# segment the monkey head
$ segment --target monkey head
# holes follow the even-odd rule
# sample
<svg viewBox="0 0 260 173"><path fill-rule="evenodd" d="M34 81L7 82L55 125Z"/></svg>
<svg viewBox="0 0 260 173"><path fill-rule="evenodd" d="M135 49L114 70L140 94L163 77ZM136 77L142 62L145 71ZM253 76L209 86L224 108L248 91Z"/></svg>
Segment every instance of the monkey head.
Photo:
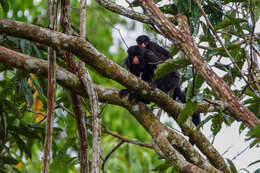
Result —
<svg viewBox="0 0 260 173"><path fill-rule="evenodd" d="M144 54L145 50L141 47L137 45L133 46L132 46L128 48L127 53L128 51L128 56L131 64L135 64L135 65L139 64L143 64L144 58Z"/></svg>
<svg viewBox="0 0 260 173"><path fill-rule="evenodd" d="M144 35L141 35L137 37L136 41L138 45L144 48L146 48L146 47L150 42L150 38L148 36Z"/></svg>

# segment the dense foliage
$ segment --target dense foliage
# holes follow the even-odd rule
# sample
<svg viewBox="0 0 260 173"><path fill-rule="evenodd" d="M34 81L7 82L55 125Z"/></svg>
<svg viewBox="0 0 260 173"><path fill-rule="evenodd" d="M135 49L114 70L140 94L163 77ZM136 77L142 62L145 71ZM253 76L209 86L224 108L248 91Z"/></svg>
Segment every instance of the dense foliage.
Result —
<svg viewBox="0 0 260 173"><path fill-rule="evenodd" d="M189 21L191 34L195 37L204 59L225 81L232 89L236 96L241 98L241 102L249 108L260 119L259 63L260 41L259 30L257 32L256 25L259 29L260 0L213 0L201 1L203 8L216 32L220 37L233 59L230 58L214 37L194 2L190 0L175 0L166 5L157 0L161 10L169 17L178 13L186 15ZM44 143L45 121L47 110L47 79L33 74L29 74L17 69L0 64L1 79L0 84L0 172L40 172L42 152ZM52 152L52 159L49 172L79 172L78 145L78 140L75 120L66 109L73 112L68 90L58 85L56 95L57 106L55 112L55 119ZM136 27L137 22L133 23L122 17L103 8L93 0L88 2L87 9L86 40L117 64L121 64L126 55L123 43L119 45L115 44L121 37L114 38L113 33L118 33L114 25L120 25L125 30L141 30ZM208 100L219 101L219 97L212 91L205 81L194 69L190 63L179 50L177 45L171 44L150 28L145 25L145 31L155 40L168 47L175 59L161 65L157 70L155 78L169 72L172 69L177 69L181 72L183 85L189 101L185 109L180 115L180 122L185 121L195 107L193 103ZM124 143L110 158L106 165L106 172L125 172L175 172L174 168L163 160L152 150L135 145ZM100 104L102 111L102 123L111 130L116 132L123 136L136 139L148 143L152 143L152 138L130 113L121 107L104 103ZM45 27L48 27L47 6L47 1L35 0L1 0L0 18L7 18ZM13 50L35 57L47 60L47 47L38 43L4 34L0 34L0 45ZM218 112L205 114L200 127L207 123L212 122L211 130L213 135L216 136L224 124L229 126L236 120L228 115L229 111L225 110ZM72 9L71 14L73 35L79 35L79 1L71 0ZM102 142L103 158L115 147L119 140L109 135L102 133ZM123 88L120 84L101 76L90 68L91 75L94 83L115 88ZM83 108L89 122L91 120L88 109L88 100L84 98L85 103ZM249 133L248 138L259 137L259 126ZM58 56L57 63L65 68L65 62ZM240 133L247 128L241 122ZM251 147L256 147L257 140L252 140ZM127 4L135 9L138 3ZM116 46L116 53L110 50L111 46ZM92 137L89 133L90 148ZM245 76L248 83L243 82ZM151 107L156 106L151 103Z"/></svg>

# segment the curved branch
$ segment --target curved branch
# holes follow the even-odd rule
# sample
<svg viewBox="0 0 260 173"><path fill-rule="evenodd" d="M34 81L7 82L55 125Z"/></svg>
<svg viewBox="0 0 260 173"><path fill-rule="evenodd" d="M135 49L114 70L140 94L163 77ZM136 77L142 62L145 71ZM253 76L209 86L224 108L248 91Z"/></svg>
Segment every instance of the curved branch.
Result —
<svg viewBox="0 0 260 173"><path fill-rule="evenodd" d="M97 3L108 10L113 12L124 16L147 24L152 24L152 22L149 17L141 13L137 12L133 10L130 10L111 1L107 0L96 0Z"/></svg>
<svg viewBox="0 0 260 173"><path fill-rule="evenodd" d="M190 143L180 135L172 130L168 129L157 119L149 108L142 103L137 104L133 102L128 102L127 99L123 99L119 98L118 90L110 88L103 87L96 85L94 86L97 90L100 101L106 102L122 106L132 113L139 122L152 136L157 141L157 144L165 156L169 156L171 158L167 158L171 163L175 162L172 157L172 152L177 154L178 157L183 157L176 153L174 147L190 162L206 170L213 172L219 172L208 164L199 153L197 153ZM0 62L7 65L14 67L19 68L28 72L32 72L37 74L47 76L47 62L43 60L37 58L33 58L28 56L5 48L0 46ZM81 83L77 76L58 66L56 66L56 74L57 82L63 86L63 87L67 88L80 95L87 97L87 95L83 88ZM185 161L182 165L191 166L191 164Z"/></svg>
<svg viewBox="0 0 260 173"><path fill-rule="evenodd" d="M103 173L105 173L105 168L104 170L105 164L108 159L112 154L114 152L126 141L120 141L107 155L104 160L102 164L102 167Z"/></svg>
<svg viewBox="0 0 260 173"><path fill-rule="evenodd" d="M97 50L89 43L81 38L68 35L57 32L52 31L36 26L20 22L4 19L0 19L0 32L6 33L15 36L25 38L45 44L50 45L57 49L64 49L68 50L72 52L103 76L114 80L124 85L129 89L146 98L154 102L162 108L171 116L177 121L178 114L183 110L180 104L174 101L167 95L159 89L152 89L148 84L113 62L107 58ZM212 164L217 165L217 168L227 168L226 164L221 156L217 151L200 131L196 131L194 126L189 119L185 124L181 124L180 126L185 135L189 136L192 140L208 158ZM111 96L116 98L118 101L118 95Z"/></svg>
<svg viewBox="0 0 260 173"><path fill-rule="evenodd" d="M232 91L229 87L208 65L201 56L198 49L196 44L192 36L188 32L182 31L178 29L170 22L168 20L151 0L139 0L143 9L147 14L153 21L156 26L160 28L163 33L172 41L176 41L185 54L189 57L196 69L203 77L211 87L214 92L219 96L222 101L226 103L229 109L233 113L230 115L237 119L243 121L250 129L259 124L260 122L254 114L238 101L238 100Z"/></svg>

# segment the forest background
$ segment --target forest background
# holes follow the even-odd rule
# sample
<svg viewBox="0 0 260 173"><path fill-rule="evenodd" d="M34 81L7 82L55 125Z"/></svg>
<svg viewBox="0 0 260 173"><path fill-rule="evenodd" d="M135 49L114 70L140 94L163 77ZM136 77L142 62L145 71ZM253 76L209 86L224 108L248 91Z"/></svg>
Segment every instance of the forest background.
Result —
<svg viewBox="0 0 260 173"><path fill-rule="evenodd" d="M187 166L194 166L196 172L210 171L235 172L260 172L259 146L260 128L259 124L260 110L260 76L259 65L260 49L259 16L260 2L256 0L208 0L198 1L194 0L154 1L156 5L145 0L141 3L125 1L89 0L86 4L85 43L73 38L67 40L63 35L53 35L39 28L33 28L30 24L44 28L50 28L48 10L52 1L30 0L1 0L0 21L0 68L2 77L0 83L0 172L40 172L43 166L44 139L47 132L46 119L48 108L47 86L48 60L49 53L47 45L57 49L57 65L68 70L64 50L68 50L75 54L75 59L84 61L96 88L100 103L98 104L102 123L101 157L97 163L99 169L108 172L191 172L195 170L186 170ZM88 139L88 159L93 161L93 140L92 116L93 102L89 100L76 73L73 74L56 67L57 75L56 102L53 129L51 158L49 172L78 172L82 169L79 127L69 90L80 95ZM182 88L187 94L187 106L171 100L161 92L154 91L147 85L124 71L123 60L126 56L127 47L135 44L136 36L146 34L169 50L174 58L159 66L155 78L167 73L173 69L178 69L182 77ZM80 1L70 0L71 35L75 37L80 37ZM118 91L126 87L130 88L155 102L149 105L127 101L127 98L119 98ZM203 120L198 129L186 121L193 112L200 112ZM213 82L200 69L213 70L225 83L213 84L220 79L211 74ZM170 23L161 23L157 20L162 14L153 13L157 6ZM57 13L58 25L57 30L62 33L61 9ZM189 39L183 41L178 36L182 33L192 36L196 44ZM160 123L156 118L159 106L164 110ZM189 144L186 136L194 137L196 147ZM193 50L198 50L203 60L191 55ZM236 112L231 108L230 103L236 103L234 110L243 110ZM121 66L109 66L109 60ZM170 135L166 137L158 135L166 131ZM163 26L174 25L180 33L170 27ZM215 155L211 155L215 149L219 152ZM140 110L133 110L137 104ZM205 166L209 160L211 166ZM178 157L177 161L171 157ZM112 149L116 150L109 155ZM141 92L147 90L148 94Z"/></svg>

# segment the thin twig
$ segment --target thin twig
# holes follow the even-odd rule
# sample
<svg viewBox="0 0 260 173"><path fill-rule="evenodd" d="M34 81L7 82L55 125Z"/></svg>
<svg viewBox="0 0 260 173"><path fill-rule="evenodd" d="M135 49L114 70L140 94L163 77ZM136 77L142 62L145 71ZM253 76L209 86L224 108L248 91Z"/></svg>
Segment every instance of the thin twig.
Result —
<svg viewBox="0 0 260 173"><path fill-rule="evenodd" d="M148 143L141 142L137 140L130 139L122 136L109 130L106 126L102 124L102 125L104 128L104 132L111 135L112 136L113 136L121 140L122 141L133 144L138 145L144 147L153 149L153 146L150 144L146 144Z"/></svg>
<svg viewBox="0 0 260 173"><path fill-rule="evenodd" d="M114 132L113 132L107 128L104 124L102 124L104 132L121 140L122 141L133 144L138 145L142 147L150 148L153 149L153 146L150 144L146 144L148 143L141 142L137 140L130 139L122 136ZM69 109L65 107L61 104L58 105L58 106L70 114L74 117L75 117L74 113L69 110ZM87 126L91 126L92 125L86 122Z"/></svg>
<svg viewBox="0 0 260 173"><path fill-rule="evenodd" d="M230 160L235 160L236 159L240 156L247 150L248 150L250 146L248 146L245 148L235 156Z"/></svg>
<svg viewBox="0 0 260 173"><path fill-rule="evenodd" d="M234 146L231 146L229 147L220 155L224 156L224 153L225 155L228 151L229 153L229 150Z"/></svg>
<svg viewBox="0 0 260 173"><path fill-rule="evenodd" d="M221 107L221 105L213 101L211 101L207 99L202 99L205 101L213 105Z"/></svg>
<svg viewBox="0 0 260 173"><path fill-rule="evenodd" d="M31 112L35 114L38 114L44 117L47 117L47 114L44 114L40 112L37 112L26 108L21 111L25 112L23 111L30 112Z"/></svg>
<svg viewBox="0 0 260 173"><path fill-rule="evenodd" d="M126 47L127 49L128 47L128 46L125 41L125 40L122 35L120 29L117 28L112 25L111 24L112 28L113 28L118 31L120 36Z"/></svg>
<svg viewBox="0 0 260 173"><path fill-rule="evenodd" d="M105 168L105 164L108 159L112 154L114 152L124 143L124 141L120 141L107 155L104 160L102 166L103 173L105 173L104 166Z"/></svg>

